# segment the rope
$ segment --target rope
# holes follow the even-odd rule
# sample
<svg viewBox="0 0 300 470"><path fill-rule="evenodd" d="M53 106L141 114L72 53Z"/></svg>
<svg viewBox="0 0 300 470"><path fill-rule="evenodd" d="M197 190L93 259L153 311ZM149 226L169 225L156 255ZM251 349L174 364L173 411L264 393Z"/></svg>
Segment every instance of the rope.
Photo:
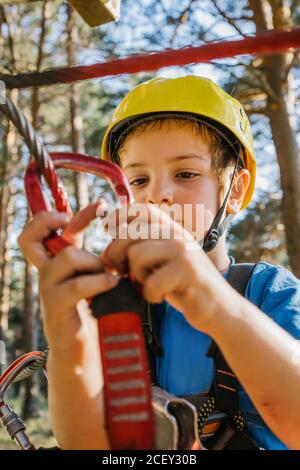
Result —
<svg viewBox="0 0 300 470"><path fill-rule="evenodd" d="M47 360L49 350L47 349L43 352L42 356L37 359L32 363L21 371L16 377L13 381L13 383L15 383L21 381L30 377L38 370L45 367Z"/></svg>
<svg viewBox="0 0 300 470"><path fill-rule="evenodd" d="M15 126L18 130L20 134L23 138L28 147L31 154L35 159L40 169L46 168L53 169L53 164L51 159L44 145L36 132L29 121L26 117L15 105L8 97L4 105L0 103L0 110Z"/></svg>
<svg viewBox="0 0 300 470"><path fill-rule="evenodd" d="M176 50L169 49L161 52L142 54L86 66L78 66L48 70L41 72L26 73L13 75L7 74L0 74L0 78L5 84L7 89L26 88L36 86L52 85L59 83L71 83L76 81L102 77L158 70L163 67L176 66L182 66L194 63L200 63L207 62L218 59L240 55L255 54L261 55L282 52L292 48L299 48L300 44L300 26L290 31L270 31L259 34L253 37L247 37L241 40L223 41L207 44L197 47L192 46Z"/></svg>
<svg viewBox="0 0 300 470"><path fill-rule="evenodd" d="M0 110L15 126L24 140L31 154L34 158L40 171L43 175L49 187L53 188L52 193L55 200L62 201L61 205L56 208L60 211L64 211L69 212L70 209L69 204L64 202L68 200L62 183L58 175L55 170L53 162L44 144L41 140L31 124L24 114L16 106L9 98L6 98L6 102L3 104L0 103Z"/></svg>

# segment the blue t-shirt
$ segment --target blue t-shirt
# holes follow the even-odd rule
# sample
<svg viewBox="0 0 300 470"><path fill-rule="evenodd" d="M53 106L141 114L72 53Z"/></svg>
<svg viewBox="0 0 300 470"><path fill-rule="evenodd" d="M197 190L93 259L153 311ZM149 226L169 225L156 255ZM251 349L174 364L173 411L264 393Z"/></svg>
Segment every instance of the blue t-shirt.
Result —
<svg viewBox="0 0 300 470"><path fill-rule="evenodd" d="M213 377L213 360L205 356L212 339L207 335L189 325L182 314L166 302L157 306L157 313L161 319L161 340L164 350L164 357L157 357L157 376L159 384L165 390L176 395L194 395L209 391ZM296 339L300 340L300 281L290 272L279 266L274 266L264 262L260 262L256 265L246 290L246 298L254 304ZM239 395L240 407L246 423L246 430L255 440L259 445L266 449L282 450L287 448L268 428L260 416L245 390L240 386Z"/></svg>

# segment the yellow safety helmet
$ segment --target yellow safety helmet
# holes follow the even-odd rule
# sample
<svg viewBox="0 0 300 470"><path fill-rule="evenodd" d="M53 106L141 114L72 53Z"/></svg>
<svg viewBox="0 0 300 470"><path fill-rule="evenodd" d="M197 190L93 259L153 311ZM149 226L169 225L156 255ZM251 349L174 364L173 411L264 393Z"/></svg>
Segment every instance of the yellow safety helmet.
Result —
<svg viewBox="0 0 300 470"><path fill-rule="evenodd" d="M253 148L253 138L249 121L241 104L217 85L209 79L197 76L186 76L174 79L160 78L154 78L139 85L129 92L114 111L111 121L103 139L102 148L102 158L112 160L114 150L122 138L133 128L143 121L164 117L179 116L188 118L192 115L209 126L215 128L227 141L232 142L237 139L244 149L244 167L249 170L251 176L250 183L241 208L244 209L249 203L253 194L255 183L256 165Z"/></svg>

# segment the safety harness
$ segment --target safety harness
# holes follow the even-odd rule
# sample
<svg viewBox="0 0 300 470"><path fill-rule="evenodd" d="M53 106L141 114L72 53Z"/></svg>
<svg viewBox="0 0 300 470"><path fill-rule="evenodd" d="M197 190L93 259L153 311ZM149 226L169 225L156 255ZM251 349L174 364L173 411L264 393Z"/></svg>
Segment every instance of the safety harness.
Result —
<svg viewBox="0 0 300 470"><path fill-rule="evenodd" d="M257 450L261 449L256 443L245 431L245 423L239 407L239 398L238 393L239 381L227 363L216 343L212 341L206 355L214 360L214 375L212 385L208 395L190 396L181 397L193 403L197 407L199 439L201 436L204 447L212 450ZM164 354L160 338L160 318L155 312L155 306L148 304L143 321L144 332L147 344L148 358L151 369L151 375L152 385L158 385L156 370L156 358ZM228 273L227 281L240 295L245 296L247 286L256 265L248 263L232 265Z"/></svg>

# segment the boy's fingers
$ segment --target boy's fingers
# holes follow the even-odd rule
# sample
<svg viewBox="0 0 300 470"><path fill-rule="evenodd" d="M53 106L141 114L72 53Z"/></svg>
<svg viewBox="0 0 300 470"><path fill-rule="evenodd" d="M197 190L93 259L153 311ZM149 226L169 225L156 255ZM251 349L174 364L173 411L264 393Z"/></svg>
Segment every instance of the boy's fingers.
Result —
<svg viewBox="0 0 300 470"><path fill-rule="evenodd" d="M101 256L103 263L108 270L114 272L114 270L120 274L124 274L128 268L128 251L130 247L136 244L142 243L142 240L136 240L129 238L114 240L104 251Z"/></svg>
<svg viewBox="0 0 300 470"><path fill-rule="evenodd" d="M132 246L140 243L164 240L185 240L187 236L180 226L179 228L175 225L165 225L157 223L153 223L150 225L142 222L137 225L138 232L135 233L135 226L129 226L127 232L128 233L123 232L123 238L121 239L114 240L104 251L101 256L104 264L108 270L112 270L114 267L119 273L123 273L127 268L128 251ZM144 249L147 249L146 244Z"/></svg>
<svg viewBox="0 0 300 470"><path fill-rule="evenodd" d="M80 211L74 216L66 227L63 233L64 238L71 243L73 243L75 236L89 225L90 222L96 218L99 208L104 209L106 205L106 200L100 199L94 203L89 205Z"/></svg>
<svg viewBox="0 0 300 470"><path fill-rule="evenodd" d="M63 228L67 225L70 220L70 216L64 212L52 212L42 211L37 214L34 217L25 227L22 233L19 238L19 242L21 245L25 243L29 237L31 241L41 242L44 239L50 235L51 231L59 228Z"/></svg>
<svg viewBox="0 0 300 470"><path fill-rule="evenodd" d="M49 260L49 255L43 243L44 239L50 235L52 231L60 228L64 228L70 220L70 216L67 213L57 212L50 213L46 211L42 211L34 216L34 218L26 225L18 239L19 246L25 258L40 270Z"/></svg>
<svg viewBox="0 0 300 470"><path fill-rule="evenodd" d="M166 220L166 214L162 212L159 208L149 204L135 203L129 205L125 205L110 212L103 218L102 222L104 226L108 228L117 229L120 225L124 224L128 224L137 218L142 222L147 223L157 223L163 220Z"/></svg>
<svg viewBox="0 0 300 470"><path fill-rule="evenodd" d="M111 272L116 272L123 275L127 268L127 252L129 248L133 243L137 243L137 240L126 239L124 240L116 240L112 242L108 246L103 252L101 256L102 261L107 270Z"/></svg>
<svg viewBox="0 0 300 470"><path fill-rule="evenodd" d="M129 267L135 278L142 284L148 277L153 272L159 267L180 254L180 250L184 249L184 245L180 245L178 242L168 243L168 250L166 250L166 246L164 241L157 240L142 242L133 245L129 248L128 253Z"/></svg>
<svg viewBox="0 0 300 470"><path fill-rule="evenodd" d="M32 243L30 251L30 253L26 253L23 249L22 251L24 256L28 262L29 262L39 270L40 270L48 263L50 259L50 255L47 254L47 251L44 246L40 243Z"/></svg>
<svg viewBox="0 0 300 470"><path fill-rule="evenodd" d="M98 274L89 274L77 277L69 280L57 287L56 288L56 293L58 298L63 299L63 308L71 308L80 300L84 298L87 299L95 296L113 288L119 283L120 278L116 277L109 273L102 273Z"/></svg>
<svg viewBox="0 0 300 470"><path fill-rule="evenodd" d="M146 300L151 303L160 303L165 299L167 295L174 292L174 290L180 286L180 282L182 281L182 277L181 273L178 269L178 263L167 263L167 264L156 270L147 278L143 285L143 294Z"/></svg>
<svg viewBox="0 0 300 470"><path fill-rule="evenodd" d="M48 285L55 285L79 273L93 273L103 271L103 264L100 258L84 250L79 250L71 246L69 246L62 251L51 260L51 263L48 263L41 272L41 277L42 283L47 282Z"/></svg>

